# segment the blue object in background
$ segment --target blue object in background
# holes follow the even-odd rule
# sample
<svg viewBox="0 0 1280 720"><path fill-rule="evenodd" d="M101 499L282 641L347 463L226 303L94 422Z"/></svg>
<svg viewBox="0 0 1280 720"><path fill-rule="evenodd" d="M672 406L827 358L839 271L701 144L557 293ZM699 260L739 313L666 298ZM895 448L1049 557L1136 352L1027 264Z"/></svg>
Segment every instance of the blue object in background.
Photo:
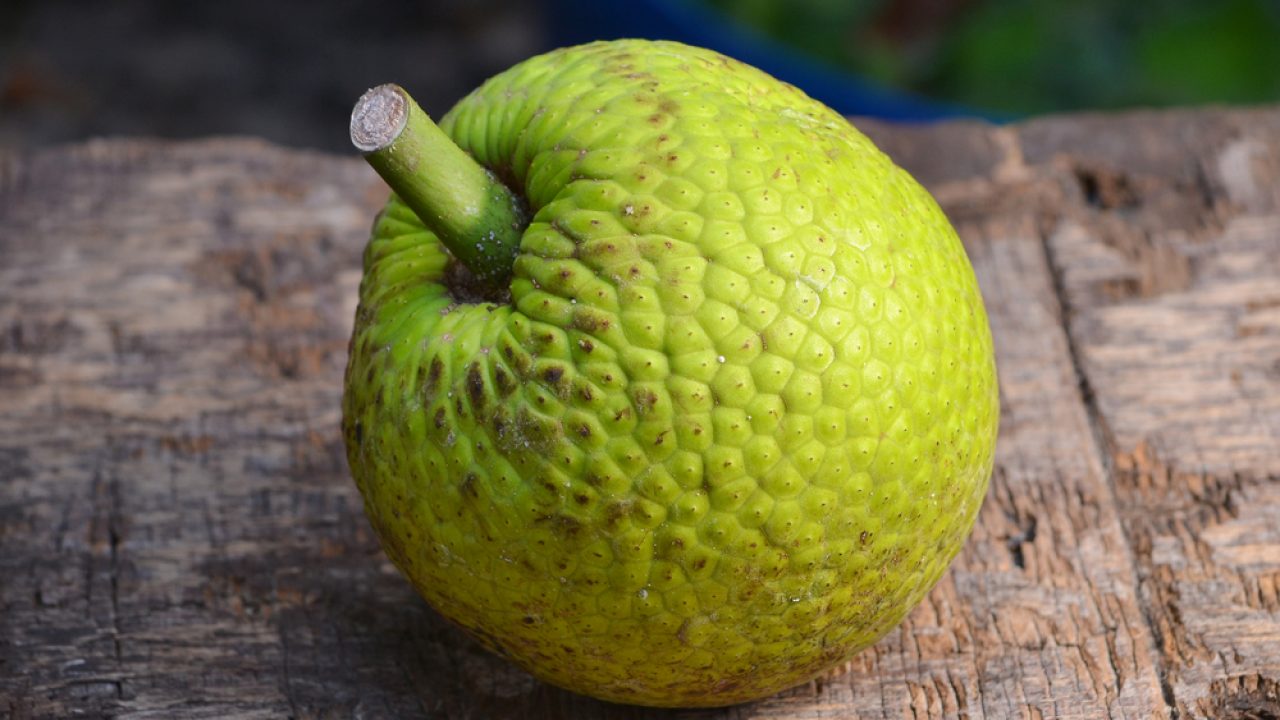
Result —
<svg viewBox="0 0 1280 720"><path fill-rule="evenodd" d="M874 117L897 122L924 122L959 117L979 118L999 122L1009 118L925 98L888 88L805 57L790 48L739 25L696 0L549 0L550 38L558 45L572 45L596 40L626 38L666 39L712 49L751 65L794 85L842 114Z"/></svg>

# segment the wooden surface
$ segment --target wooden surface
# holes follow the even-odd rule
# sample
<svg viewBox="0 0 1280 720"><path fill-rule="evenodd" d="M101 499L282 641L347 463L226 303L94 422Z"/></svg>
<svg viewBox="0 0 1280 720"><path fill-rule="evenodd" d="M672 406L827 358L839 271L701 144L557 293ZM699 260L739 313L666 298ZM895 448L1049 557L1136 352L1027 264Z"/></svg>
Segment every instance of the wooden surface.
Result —
<svg viewBox="0 0 1280 720"><path fill-rule="evenodd" d="M768 700L719 711L667 712L607 705L540 684L485 652L425 607L379 552L346 469L338 428L341 375L366 231L386 192L360 160L283 150L245 139L181 143L107 140L0 160L0 717L260 718L727 718L1280 717L1280 109L1046 119L1004 128L962 123L922 128L866 127L876 140L934 191L964 236L989 305L1001 376L1003 419L994 479L975 533L947 577L901 627L843 669Z"/></svg>

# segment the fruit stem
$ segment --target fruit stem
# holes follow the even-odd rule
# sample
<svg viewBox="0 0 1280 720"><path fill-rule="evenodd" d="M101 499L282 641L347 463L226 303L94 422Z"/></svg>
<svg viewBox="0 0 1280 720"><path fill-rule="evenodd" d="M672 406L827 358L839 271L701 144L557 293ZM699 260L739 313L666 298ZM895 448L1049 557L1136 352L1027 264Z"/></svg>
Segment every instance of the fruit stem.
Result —
<svg viewBox="0 0 1280 720"><path fill-rule="evenodd" d="M384 84L365 92L353 109L350 127L351 142L391 188L480 283L501 290L509 281L526 219L523 203L511 190L451 140L400 85Z"/></svg>

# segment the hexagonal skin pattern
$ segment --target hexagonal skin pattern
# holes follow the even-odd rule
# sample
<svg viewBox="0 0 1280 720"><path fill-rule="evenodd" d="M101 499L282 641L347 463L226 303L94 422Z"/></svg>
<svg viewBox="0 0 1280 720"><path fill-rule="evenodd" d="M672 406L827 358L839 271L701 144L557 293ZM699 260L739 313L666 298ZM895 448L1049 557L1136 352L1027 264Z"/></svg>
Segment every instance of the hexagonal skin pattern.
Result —
<svg viewBox="0 0 1280 720"><path fill-rule="evenodd" d="M490 647L551 683L613 701L664 706L723 706L776 692L839 664L892 629L938 580L971 529L991 472L998 408L993 350L983 304L960 240L931 197L841 117L790 86L722 55L669 42L615 41L562 50L531 59L488 81L445 116L440 124L457 143L526 198L531 210L506 302L467 302L451 291L450 256L436 237L394 196L379 217L367 249L344 398L344 427L351 469L387 554L434 607Z"/></svg>

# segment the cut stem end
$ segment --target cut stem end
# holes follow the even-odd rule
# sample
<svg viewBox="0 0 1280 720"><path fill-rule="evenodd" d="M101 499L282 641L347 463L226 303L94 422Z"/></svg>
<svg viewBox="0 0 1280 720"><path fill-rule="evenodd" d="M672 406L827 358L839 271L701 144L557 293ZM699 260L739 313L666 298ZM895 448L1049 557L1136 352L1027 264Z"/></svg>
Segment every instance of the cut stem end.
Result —
<svg viewBox="0 0 1280 720"><path fill-rule="evenodd" d="M478 282L499 293L508 285L527 219L523 201L441 130L402 87L390 83L371 89L362 96L353 109L350 126L351 142L398 196L440 240L457 260L464 264Z"/></svg>
<svg viewBox="0 0 1280 720"><path fill-rule="evenodd" d="M364 154L384 149L393 143L403 131L407 122L409 101L406 94L399 86L392 84L384 84L369 90L360 98L353 110L350 123L350 135L353 145Z"/></svg>

